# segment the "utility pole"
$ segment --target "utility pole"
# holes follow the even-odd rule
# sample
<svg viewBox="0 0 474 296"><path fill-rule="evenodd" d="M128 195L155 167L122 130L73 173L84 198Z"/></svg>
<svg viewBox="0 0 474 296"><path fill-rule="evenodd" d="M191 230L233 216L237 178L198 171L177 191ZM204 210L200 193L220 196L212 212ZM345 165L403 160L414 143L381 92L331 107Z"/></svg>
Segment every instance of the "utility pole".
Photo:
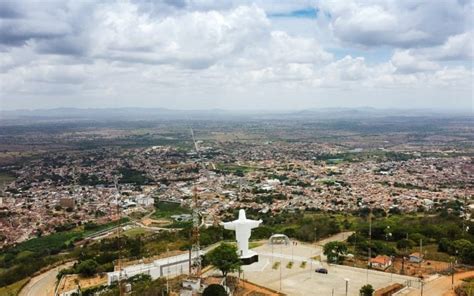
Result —
<svg viewBox="0 0 474 296"><path fill-rule="evenodd" d="M279 292L283 291L282 290L282 265L283 261L279 261L281 262L280 265L280 270L279 285Z"/></svg>
<svg viewBox="0 0 474 296"><path fill-rule="evenodd" d="M169 294L169 268L170 264L169 259L170 258L169 255L169 248L167 247L167 266L166 283L166 289L168 296Z"/></svg>
<svg viewBox="0 0 474 296"><path fill-rule="evenodd" d="M280 261L281 262L280 265L280 290L278 291L282 292L282 274L283 262L282 258L283 260L283 256ZM280 254L283 255L282 252L282 244L280 244Z"/></svg>
<svg viewBox="0 0 474 296"><path fill-rule="evenodd" d="M422 240L420 237L420 256L422 253Z"/></svg>
<svg viewBox="0 0 474 296"><path fill-rule="evenodd" d="M293 249L294 245L294 241L292 241L292 250L291 248L292 252L292 257L291 261L293 262L294 260L293 256L294 252L293 251L294 247Z"/></svg>
<svg viewBox="0 0 474 296"><path fill-rule="evenodd" d="M408 244L407 242L405 249L405 253L407 254L408 252L408 248L407 250L408 246ZM406 234L406 240L408 241L409 236L408 235L408 231Z"/></svg>
<svg viewBox="0 0 474 296"><path fill-rule="evenodd" d="M421 269L421 267L422 262L424 255L423 257L422 248L422 240L420 237L420 257L421 259L419 265Z"/></svg>
<svg viewBox="0 0 474 296"><path fill-rule="evenodd" d="M271 247L272 256L271 259L272 257L271 261L273 265L274 262L274 244L272 240L273 239L270 239ZM271 238L273 236L273 232L272 234Z"/></svg>
<svg viewBox="0 0 474 296"><path fill-rule="evenodd" d="M454 290L454 260L452 260L451 263L451 289Z"/></svg>
<svg viewBox="0 0 474 296"><path fill-rule="evenodd" d="M366 282L368 283L369 273L370 264L371 254L371 244L372 226L372 207L370 207L369 216L369 238L368 255L367 272L366 278Z"/></svg>

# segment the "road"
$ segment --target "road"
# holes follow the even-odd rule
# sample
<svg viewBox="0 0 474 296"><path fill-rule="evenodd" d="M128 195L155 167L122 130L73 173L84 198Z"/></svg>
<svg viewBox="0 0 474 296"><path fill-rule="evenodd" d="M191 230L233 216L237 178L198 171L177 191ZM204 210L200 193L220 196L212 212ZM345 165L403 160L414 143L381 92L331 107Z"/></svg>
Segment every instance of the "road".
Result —
<svg viewBox="0 0 474 296"><path fill-rule="evenodd" d="M56 283L56 275L58 274L59 270L73 266L73 261L65 264L61 265L39 275L31 279L29 283L20 291L19 296L49 296L54 295L54 291Z"/></svg>
<svg viewBox="0 0 474 296"><path fill-rule="evenodd" d="M437 279L425 284L423 291L423 295L438 296L447 296L454 295L451 290L452 284L452 280L451 276L442 276ZM455 274L454 279L454 287L462 283L462 279L472 277L474 277L474 271L464 272ZM408 296L420 296L420 290L413 290L406 294Z"/></svg>
<svg viewBox="0 0 474 296"><path fill-rule="evenodd" d="M324 239L317 242L317 245L322 246L323 246L327 243L334 241L343 241L347 240L349 236L350 236L355 232L351 231L347 231L349 232L341 232L330 237Z"/></svg>
<svg viewBox="0 0 474 296"><path fill-rule="evenodd" d="M49 296L54 294L54 292L56 281L56 276L59 270L72 266L73 263L68 263L52 269L32 279L22 290L19 295L22 296ZM285 248L281 254L275 252L272 256L290 260L292 258L296 261L305 261L305 257L301 254L292 254L291 248ZM173 264L162 271L166 274L175 275L180 274L186 271L188 267L188 263ZM311 255L311 257L321 254L322 250L320 246L305 244L303 245L299 245L300 253L303 249L305 254ZM345 240L352 233L348 232L338 234L318 243L320 245L335 240ZM164 259L165 260L169 260L170 263L176 262L187 258L188 254L184 254ZM272 257L271 247L267 245L260 247L260 253L265 253L265 256ZM207 248L202 252L206 252L218 245L218 243ZM319 262L314 260L308 260L317 266Z"/></svg>

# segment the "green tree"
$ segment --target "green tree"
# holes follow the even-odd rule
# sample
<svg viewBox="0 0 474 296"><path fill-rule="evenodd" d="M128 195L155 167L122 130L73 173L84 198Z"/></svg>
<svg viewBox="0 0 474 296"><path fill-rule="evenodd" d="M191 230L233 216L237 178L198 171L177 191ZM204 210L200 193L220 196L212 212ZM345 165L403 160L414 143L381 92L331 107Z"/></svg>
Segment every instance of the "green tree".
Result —
<svg viewBox="0 0 474 296"><path fill-rule="evenodd" d="M453 255L458 255L460 258L462 262L469 264L473 262L474 262L474 244L473 244L469 241L465 239L461 239L453 242L449 249L449 253Z"/></svg>
<svg viewBox="0 0 474 296"><path fill-rule="evenodd" d="M360 295L363 296L372 296L374 292L374 288L369 284L365 284L367 285L362 286L360 290Z"/></svg>
<svg viewBox="0 0 474 296"><path fill-rule="evenodd" d="M77 272L81 275L87 277L93 276L97 271L98 265L98 264L95 260L91 259L88 259L84 261L80 262L76 268Z"/></svg>
<svg viewBox="0 0 474 296"><path fill-rule="evenodd" d="M448 238L441 238L439 242L438 243L438 251L441 252L448 252L451 246L451 242L452 243Z"/></svg>
<svg viewBox="0 0 474 296"><path fill-rule="evenodd" d="M226 296L228 295L225 289L222 285L214 284L212 284L205 288L202 295L205 296Z"/></svg>
<svg viewBox="0 0 474 296"><path fill-rule="evenodd" d="M237 247L226 243L223 243L208 253L206 254L207 260L210 263L221 271L225 278L229 272L237 271L240 267L240 260L237 253Z"/></svg>
<svg viewBox="0 0 474 296"><path fill-rule="evenodd" d="M347 250L347 244L343 242L334 241L326 244L325 244L323 249L324 255L326 255L329 262L339 263L340 257L346 254Z"/></svg>
<svg viewBox="0 0 474 296"><path fill-rule="evenodd" d="M409 239L402 239L398 241L396 245L397 249L402 250L409 249L416 245L417 244L413 241Z"/></svg>
<svg viewBox="0 0 474 296"><path fill-rule="evenodd" d="M347 240L349 244L354 245L356 245L360 243L365 242L367 241L366 237L365 237L359 233L356 232L349 236Z"/></svg>
<svg viewBox="0 0 474 296"><path fill-rule="evenodd" d="M467 246L463 249L462 250L460 256L461 254L461 259L464 263L469 264L474 264L474 244L470 244L472 245Z"/></svg>

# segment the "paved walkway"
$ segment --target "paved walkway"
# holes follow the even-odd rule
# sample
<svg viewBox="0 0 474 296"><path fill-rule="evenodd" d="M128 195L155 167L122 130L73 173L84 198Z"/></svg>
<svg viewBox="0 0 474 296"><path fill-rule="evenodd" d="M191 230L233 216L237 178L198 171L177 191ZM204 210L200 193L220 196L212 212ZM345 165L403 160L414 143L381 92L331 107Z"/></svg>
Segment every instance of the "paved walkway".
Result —
<svg viewBox="0 0 474 296"><path fill-rule="evenodd" d="M326 243L332 241L341 241L346 239L351 233L347 232L338 234L315 244L307 244L298 242L295 246L291 243L287 246L279 245L273 246L266 244L253 249L260 255L260 262L253 265L243 267L244 272L243 276L252 282L287 294L297 296L316 295L327 296L325 295L346 296L346 281L348 286L348 295L358 295L359 288L368 283L372 284L376 289L381 288L396 282L403 283L409 280L416 281L416 278L394 274L386 273L378 271L331 264L330 266L325 262L319 262L325 259L322 246ZM315 273L315 269L321 266L328 269L328 274ZM272 262L281 261L279 266L275 267ZM291 266L287 263L291 261L295 263ZM302 265L301 262L306 262L306 265Z"/></svg>

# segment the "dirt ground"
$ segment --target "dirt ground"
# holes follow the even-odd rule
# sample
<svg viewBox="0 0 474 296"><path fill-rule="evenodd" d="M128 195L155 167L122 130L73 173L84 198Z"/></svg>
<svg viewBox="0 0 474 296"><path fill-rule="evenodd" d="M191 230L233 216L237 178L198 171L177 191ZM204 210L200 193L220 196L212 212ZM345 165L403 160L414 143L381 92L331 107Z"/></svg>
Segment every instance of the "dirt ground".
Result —
<svg viewBox="0 0 474 296"><path fill-rule="evenodd" d="M253 283L244 280L240 280L238 287L234 293L235 296L277 296L284 295L277 292L267 288L259 286Z"/></svg>
<svg viewBox="0 0 474 296"><path fill-rule="evenodd" d="M77 275L68 275L64 277L63 278L59 284L58 289L58 294L62 294L60 293L65 292L75 289L79 284L82 289L86 288L91 287L102 285L107 283L107 276L105 275L98 275L94 277L88 278L82 278Z"/></svg>
<svg viewBox="0 0 474 296"><path fill-rule="evenodd" d="M439 273L449 272L451 267L450 263L446 262L430 260L426 260L421 263L411 263L405 260L404 267L404 274L406 275L420 277L420 276L427 277L432 274ZM401 258L396 258L392 266L386 269L385 272L390 273L401 274L402 267L403 263ZM344 265L353 266L355 267L366 268L367 264L367 260L361 260L355 259L353 260L344 262Z"/></svg>
<svg viewBox="0 0 474 296"><path fill-rule="evenodd" d="M452 281L452 276L443 276L433 281L428 283L427 283L424 289L424 295L437 296L455 296L454 292L451 285ZM465 271L467 272L462 272L454 274L454 285L455 287L463 283L462 280L469 278L474 277L474 271ZM420 295L420 290L414 290L404 295L409 296L416 296Z"/></svg>
<svg viewBox="0 0 474 296"><path fill-rule="evenodd" d="M157 220L149 218L145 218L141 220L141 223L146 226L153 226L162 227L168 225L172 223L170 220L162 219Z"/></svg>
<svg viewBox="0 0 474 296"><path fill-rule="evenodd" d="M404 271L406 275L408 275L420 277L420 276L427 277L430 275L437 273L441 273L446 272L450 270L450 263L446 262L436 261L431 260L427 260L420 263L412 263L405 261L404 266ZM402 269L402 259L397 258L394 262L394 272L400 273Z"/></svg>

